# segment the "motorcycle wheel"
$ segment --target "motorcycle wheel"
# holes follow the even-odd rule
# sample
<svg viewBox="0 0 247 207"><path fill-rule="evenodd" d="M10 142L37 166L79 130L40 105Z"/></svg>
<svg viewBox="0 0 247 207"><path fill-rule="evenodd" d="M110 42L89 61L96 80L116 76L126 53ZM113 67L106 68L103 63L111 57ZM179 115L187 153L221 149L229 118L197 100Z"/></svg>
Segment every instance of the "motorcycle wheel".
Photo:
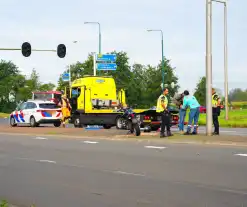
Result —
<svg viewBox="0 0 247 207"><path fill-rule="evenodd" d="M117 117L116 120L116 129L122 129L123 128L122 123L123 120L122 117Z"/></svg>
<svg viewBox="0 0 247 207"><path fill-rule="evenodd" d="M133 127L133 132L135 135L136 136L140 136L141 132L140 127L138 124L134 124Z"/></svg>

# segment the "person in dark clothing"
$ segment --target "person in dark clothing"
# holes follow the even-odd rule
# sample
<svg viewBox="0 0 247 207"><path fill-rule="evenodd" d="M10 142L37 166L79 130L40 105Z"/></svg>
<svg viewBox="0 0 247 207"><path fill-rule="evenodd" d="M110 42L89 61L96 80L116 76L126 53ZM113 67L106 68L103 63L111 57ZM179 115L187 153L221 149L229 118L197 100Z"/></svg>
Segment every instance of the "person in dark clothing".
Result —
<svg viewBox="0 0 247 207"><path fill-rule="evenodd" d="M174 99L173 100L173 101L178 108L179 110L179 123L178 125L180 133L183 133L184 129L184 122L186 115L186 109L184 109L182 108L183 104L184 93L182 93L175 95Z"/></svg>
<svg viewBox="0 0 247 207"><path fill-rule="evenodd" d="M220 114L220 100L221 102L220 98L216 92L214 88L212 90L212 111L213 117L214 133L212 134L217 135L219 135L219 124L218 117Z"/></svg>

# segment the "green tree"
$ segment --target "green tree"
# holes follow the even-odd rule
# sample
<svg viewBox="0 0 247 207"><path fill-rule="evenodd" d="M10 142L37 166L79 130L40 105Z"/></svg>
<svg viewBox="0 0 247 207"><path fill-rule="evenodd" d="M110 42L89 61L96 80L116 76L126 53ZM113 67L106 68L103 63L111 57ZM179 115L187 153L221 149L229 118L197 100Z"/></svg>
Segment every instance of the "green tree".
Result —
<svg viewBox="0 0 247 207"><path fill-rule="evenodd" d="M20 72L15 64L10 61L6 62L8 61L1 60L0 63L0 111L4 112L8 112L12 110L15 106L15 102L16 92L20 86L21 87L24 83L24 76L21 75Z"/></svg>
<svg viewBox="0 0 247 207"><path fill-rule="evenodd" d="M157 67L149 66L151 65L146 66L139 64L135 64L131 67L129 63L129 58L126 52L118 52L114 51L110 54L116 54L117 58L116 61L117 67L117 71L97 71L97 75L109 75L113 77L116 83L117 90L121 89L125 89L126 93L126 99L128 104L132 106L143 107L150 107L156 105L157 99L161 93L162 74L161 71L162 71L161 62ZM71 71L71 77L72 81L85 75L93 75L93 57L90 53L86 61L82 63L78 61L76 64L70 65ZM178 78L174 74L175 69L170 66L170 61L165 59L165 82L168 86L171 95L172 97L179 87L178 82ZM68 86L68 82L63 82L60 75L58 82L58 90L63 89ZM171 82L175 82L175 87L173 90L170 86ZM68 68L64 71L68 73Z"/></svg>
<svg viewBox="0 0 247 207"><path fill-rule="evenodd" d="M237 88L232 90L231 90L229 94L229 101L240 101L238 102L243 101L247 101L247 91L245 91L239 88Z"/></svg>
<svg viewBox="0 0 247 207"><path fill-rule="evenodd" d="M197 99L200 104L205 106L206 104L206 77L204 76L203 78L202 76L197 84L194 95Z"/></svg>
<svg viewBox="0 0 247 207"><path fill-rule="evenodd" d="M53 90L56 86L52 83L44 83L46 84L41 84L39 88L39 91L49 91Z"/></svg>

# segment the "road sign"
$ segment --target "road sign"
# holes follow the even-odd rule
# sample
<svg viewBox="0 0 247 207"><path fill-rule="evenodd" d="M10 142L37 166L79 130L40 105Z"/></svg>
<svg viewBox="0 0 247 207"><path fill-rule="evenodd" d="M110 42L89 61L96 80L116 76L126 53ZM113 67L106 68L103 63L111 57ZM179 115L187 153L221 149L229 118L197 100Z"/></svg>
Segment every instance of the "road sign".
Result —
<svg viewBox="0 0 247 207"><path fill-rule="evenodd" d="M62 80L65 82L69 81L70 78L70 74L68 73L64 73L62 76Z"/></svg>
<svg viewBox="0 0 247 207"><path fill-rule="evenodd" d="M116 70L117 68L117 67L116 63L98 63L97 65L97 69L100 70Z"/></svg>
<svg viewBox="0 0 247 207"><path fill-rule="evenodd" d="M105 54L101 55L99 54L98 53L96 62L116 62L116 54Z"/></svg>

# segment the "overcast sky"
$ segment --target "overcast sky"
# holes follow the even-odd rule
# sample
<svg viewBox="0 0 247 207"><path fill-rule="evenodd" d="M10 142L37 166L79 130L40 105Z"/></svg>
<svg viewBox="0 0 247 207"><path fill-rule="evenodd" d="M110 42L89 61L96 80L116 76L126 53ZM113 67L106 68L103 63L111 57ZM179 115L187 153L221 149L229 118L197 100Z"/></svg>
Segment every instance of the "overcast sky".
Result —
<svg viewBox="0 0 247 207"><path fill-rule="evenodd" d="M84 21L100 21L102 29L102 52L121 51L125 51L129 54L131 64L135 63L157 65L161 58L160 33L148 33L145 29L162 29L164 33L164 55L171 60L172 66L176 68L176 72L182 89L194 89L199 78L205 75L205 0L127 0L123 1L111 0L72 0L68 1L54 0L44 0L40 1L32 0L6 0L0 2L0 21L1 25L0 40L0 47L20 47L23 41L29 41L33 48L44 49L55 49L60 42L67 45L67 56L63 59L58 58L55 53L39 52L33 52L30 58L24 58L19 51L0 51L0 58L13 61L25 75L29 75L33 67L37 70L43 82L49 81L57 83L58 78L68 64L85 60L89 52L98 51L98 29L96 25L84 25ZM247 15L246 11L247 0L229 0L228 19L229 77L229 88L247 88L246 80L247 76L247 60L246 56L247 40ZM224 68L223 31L223 4L213 3L213 85L223 89L224 79L223 72ZM75 45L74 40L78 41Z"/></svg>

